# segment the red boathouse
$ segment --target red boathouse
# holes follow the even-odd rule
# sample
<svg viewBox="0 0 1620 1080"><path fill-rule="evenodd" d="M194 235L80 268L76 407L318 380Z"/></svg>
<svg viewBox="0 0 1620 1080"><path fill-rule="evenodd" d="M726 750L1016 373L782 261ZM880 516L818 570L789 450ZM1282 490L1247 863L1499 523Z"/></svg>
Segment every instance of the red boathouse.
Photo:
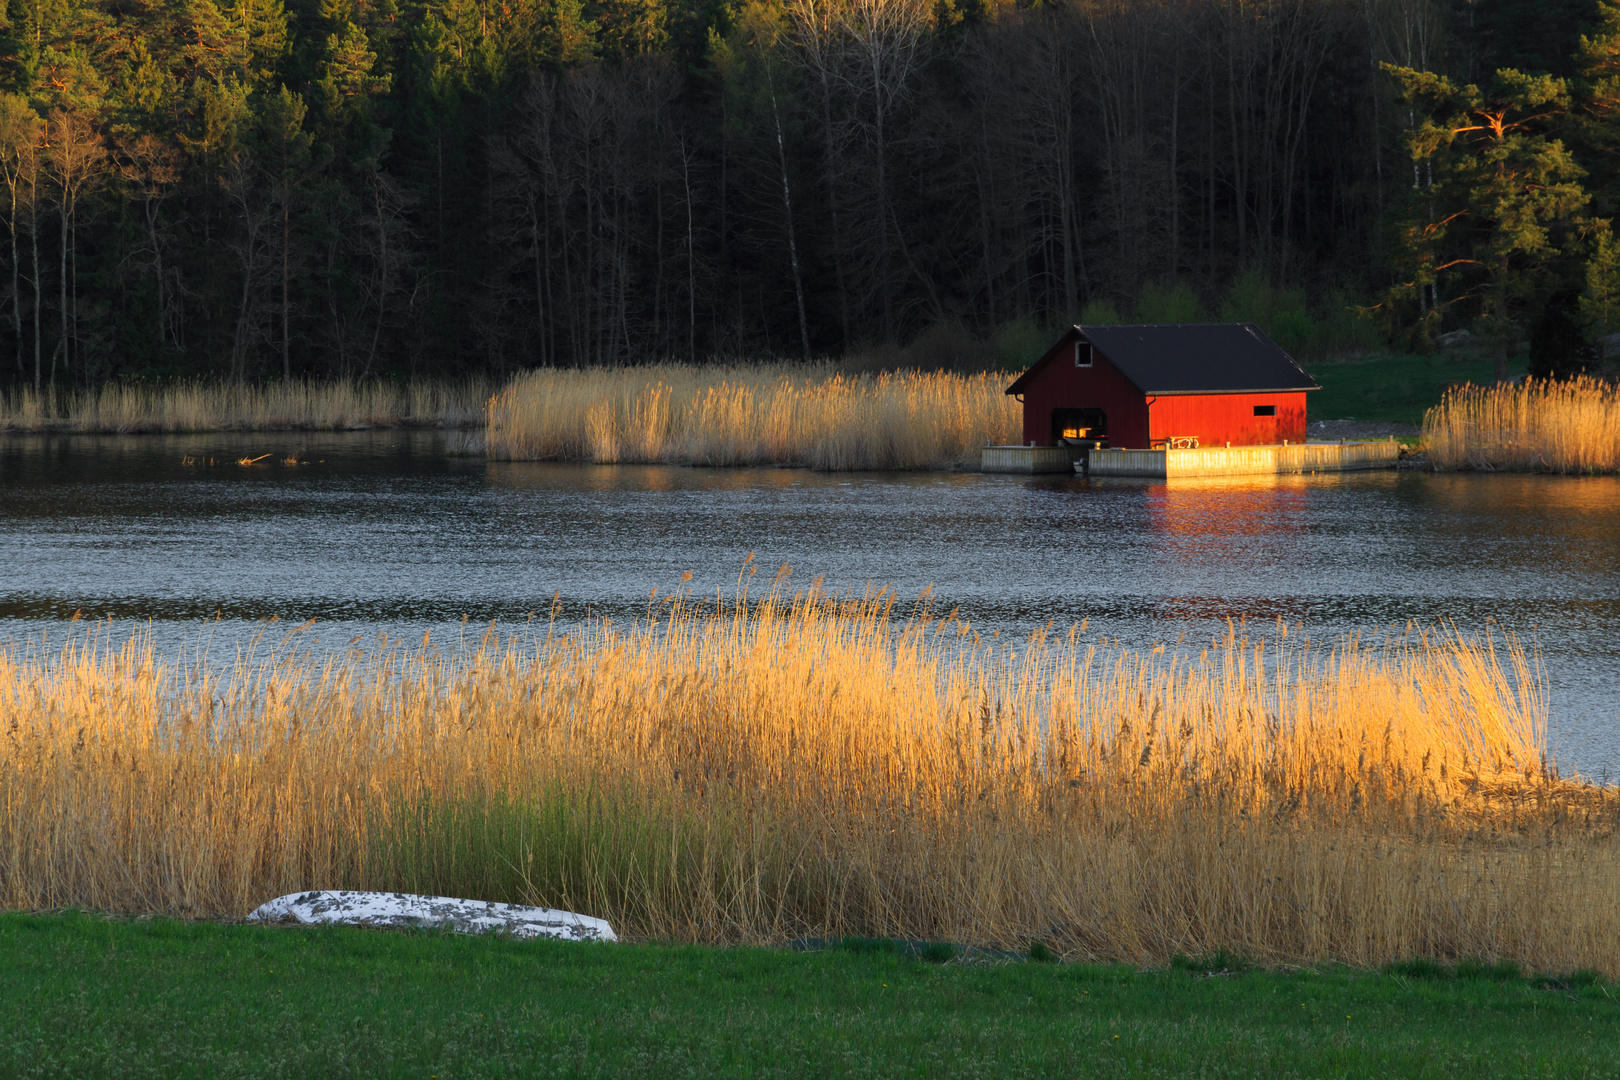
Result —
<svg viewBox="0 0 1620 1080"><path fill-rule="evenodd" d="M1005 390L1023 402L1024 443L1051 446L1065 442L1133 449L1259 445L1306 441L1306 393L1320 385L1258 327L1247 323L1212 324L1076 325Z"/></svg>

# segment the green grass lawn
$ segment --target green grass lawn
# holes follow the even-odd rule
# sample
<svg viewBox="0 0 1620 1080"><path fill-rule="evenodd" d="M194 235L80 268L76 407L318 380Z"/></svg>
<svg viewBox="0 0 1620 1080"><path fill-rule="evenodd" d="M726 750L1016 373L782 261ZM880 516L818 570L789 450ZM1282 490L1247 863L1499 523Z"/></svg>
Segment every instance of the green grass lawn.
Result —
<svg viewBox="0 0 1620 1080"><path fill-rule="evenodd" d="M63 916L0 915L0 1077L509 1077L641 1076L650 1077L1050 1077L1615 1077L1620 1073L1620 989L1590 980L1536 981L1500 971L1450 972L1413 968L1405 974L1248 972L1231 975L1037 963L933 963L872 947L814 951L574 944L337 929L308 930Z"/></svg>
<svg viewBox="0 0 1620 1080"><path fill-rule="evenodd" d="M1453 382L1487 383L1494 381L1494 362L1490 359L1458 359L1444 353L1433 356L1386 356L1305 364L1306 369L1323 387L1307 395L1308 420L1354 419L1368 422L1420 424L1424 410L1438 403L1444 387ZM1523 360L1515 360L1514 373L1523 369Z"/></svg>

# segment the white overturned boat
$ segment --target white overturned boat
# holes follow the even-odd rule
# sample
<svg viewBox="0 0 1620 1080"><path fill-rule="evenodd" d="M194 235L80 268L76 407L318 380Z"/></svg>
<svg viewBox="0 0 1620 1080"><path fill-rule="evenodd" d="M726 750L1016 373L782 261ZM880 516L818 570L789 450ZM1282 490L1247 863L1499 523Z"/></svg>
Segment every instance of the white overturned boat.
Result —
<svg viewBox="0 0 1620 1080"><path fill-rule="evenodd" d="M283 895L261 905L248 916L249 921L312 924L323 923L386 928L441 928L464 933L504 933L523 938L545 937L565 940L614 942L618 939L607 921L562 910L456 898L399 893L321 890Z"/></svg>

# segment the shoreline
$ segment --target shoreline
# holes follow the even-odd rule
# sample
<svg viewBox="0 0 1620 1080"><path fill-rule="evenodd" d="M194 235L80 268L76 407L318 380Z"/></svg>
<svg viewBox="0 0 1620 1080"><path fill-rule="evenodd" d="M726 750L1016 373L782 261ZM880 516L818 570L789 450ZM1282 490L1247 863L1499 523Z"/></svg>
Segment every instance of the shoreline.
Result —
<svg viewBox="0 0 1620 1080"><path fill-rule="evenodd" d="M501 461L527 461L569 465L657 465L696 468L802 468L814 472L944 473L957 474L980 472L975 459L888 465L863 461L840 465L811 460L754 460L749 455L721 455L722 460L671 460L659 458L600 460L581 450L516 457L487 451L492 434L481 405L473 421L464 407L454 409L462 417L393 416L356 422L286 422L256 423L249 421L196 424L170 424L145 422L86 424L81 417L22 422L5 416L0 406L0 439L91 437L313 434L339 435L389 431L446 433L446 456ZM1419 425L1347 419L1311 419L1307 425L1309 442L1394 438L1403 448L1396 470L1471 475L1501 474L1599 477L1616 475L1620 469L1597 466L1573 468L1537 459L1500 464L1484 460L1436 461L1431 450L1432 439ZM405 392L441 393L444 388L412 383Z"/></svg>

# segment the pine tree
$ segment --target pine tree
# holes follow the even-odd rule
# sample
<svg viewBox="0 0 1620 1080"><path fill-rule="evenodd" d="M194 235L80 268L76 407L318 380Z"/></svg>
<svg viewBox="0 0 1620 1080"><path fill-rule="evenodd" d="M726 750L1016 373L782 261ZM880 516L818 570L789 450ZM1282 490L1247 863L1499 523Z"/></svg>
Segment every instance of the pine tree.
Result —
<svg viewBox="0 0 1620 1080"><path fill-rule="evenodd" d="M315 85L326 123L338 127L360 118L369 118L372 99L387 92L391 81L389 75L376 73L378 58L364 29L350 21L328 37L325 61Z"/></svg>
<svg viewBox="0 0 1620 1080"><path fill-rule="evenodd" d="M225 0L224 16L246 45L243 73L245 80L264 91L276 86L282 68L290 54L289 22L282 0Z"/></svg>
<svg viewBox="0 0 1620 1080"><path fill-rule="evenodd" d="M539 12L537 54L542 61L558 69L568 69L588 63L597 56L600 25L586 16L583 0L551 0Z"/></svg>
<svg viewBox="0 0 1620 1080"><path fill-rule="evenodd" d="M1498 71L1488 93L1434 73L1385 65L1400 87L1403 102L1422 118L1406 137L1406 150L1433 182L1414 186L1397 211L1397 264L1408 278L1388 290L1385 307L1419 305L1418 325L1425 332L1442 312L1474 315L1474 329L1495 347L1498 379L1506 377L1507 356L1529 312L1559 287L1582 234L1591 227L1588 196L1579 182L1586 174L1555 134L1570 105L1565 81L1508 70Z"/></svg>

